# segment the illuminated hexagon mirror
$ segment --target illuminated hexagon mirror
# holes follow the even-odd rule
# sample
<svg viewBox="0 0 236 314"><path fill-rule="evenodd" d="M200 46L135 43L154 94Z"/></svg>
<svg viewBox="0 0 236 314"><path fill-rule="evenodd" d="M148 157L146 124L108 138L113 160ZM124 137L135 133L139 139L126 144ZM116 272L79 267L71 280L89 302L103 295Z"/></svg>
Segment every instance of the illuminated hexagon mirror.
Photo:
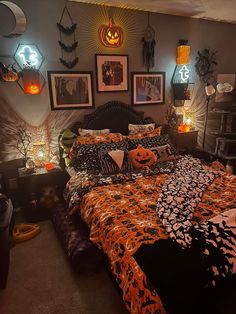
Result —
<svg viewBox="0 0 236 314"><path fill-rule="evenodd" d="M23 68L24 70L25 66L30 66L34 68L35 70L39 70L44 60L44 56L42 54L39 50L37 46L33 44L19 44L16 50L14 57L15 60L22 70Z"/></svg>

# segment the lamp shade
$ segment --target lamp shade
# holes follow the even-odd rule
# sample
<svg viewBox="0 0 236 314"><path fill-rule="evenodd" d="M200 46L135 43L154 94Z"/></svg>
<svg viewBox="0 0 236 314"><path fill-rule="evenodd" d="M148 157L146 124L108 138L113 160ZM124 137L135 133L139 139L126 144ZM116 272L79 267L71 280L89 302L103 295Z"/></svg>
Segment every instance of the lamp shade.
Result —
<svg viewBox="0 0 236 314"><path fill-rule="evenodd" d="M43 166L46 160L46 146L45 142L35 142L33 145L33 155L34 161L36 166Z"/></svg>
<svg viewBox="0 0 236 314"><path fill-rule="evenodd" d="M210 85L205 86L205 91L207 96L212 96L216 91L213 85L212 84L208 84Z"/></svg>
<svg viewBox="0 0 236 314"><path fill-rule="evenodd" d="M218 93L222 94L224 93L228 93L232 91L233 90L233 86L230 84L226 82L224 83L218 83L216 87Z"/></svg>

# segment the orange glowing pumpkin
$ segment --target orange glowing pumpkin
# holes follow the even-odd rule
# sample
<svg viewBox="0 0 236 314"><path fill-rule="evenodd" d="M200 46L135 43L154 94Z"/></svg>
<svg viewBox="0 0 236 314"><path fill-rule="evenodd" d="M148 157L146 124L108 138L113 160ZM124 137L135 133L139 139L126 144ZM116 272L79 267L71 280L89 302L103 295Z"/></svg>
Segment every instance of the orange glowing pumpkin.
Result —
<svg viewBox="0 0 236 314"><path fill-rule="evenodd" d="M190 125L184 124L180 124L178 127L178 132L181 133L189 132L190 130Z"/></svg>
<svg viewBox="0 0 236 314"><path fill-rule="evenodd" d="M25 87L25 93L28 94L39 94L40 92L40 88L38 84L30 83Z"/></svg>
<svg viewBox="0 0 236 314"><path fill-rule="evenodd" d="M130 158L132 163L135 168L142 168L151 166L156 160L156 157L154 153L149 149L142 147L142 145L138 145L138 146L136 149L132 150L129 152Z"/></svg>
<svg viewBox="0 0 236 314"><path fill-rule="evenodd" d="M99 34L99 38L101 42L105 47L114 48L120 47L122 45L124 37L122 28L121 27L116 25L113 19L114 18L109 18L109 23L108 25L102 24L99 28L98 32Z"/></svg>

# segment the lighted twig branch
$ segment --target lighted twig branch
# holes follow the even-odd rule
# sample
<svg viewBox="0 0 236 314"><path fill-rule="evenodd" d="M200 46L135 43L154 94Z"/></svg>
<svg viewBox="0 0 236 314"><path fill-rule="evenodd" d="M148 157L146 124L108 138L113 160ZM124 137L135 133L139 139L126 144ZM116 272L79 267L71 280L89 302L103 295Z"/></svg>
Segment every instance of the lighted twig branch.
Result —
<svg viewBox="0 0 236 314"><path fill-rule="evenodd" d="M26 161L28 153L31 142L31 134L27 131L26 127L22 126L21 127L20 126L15 134L16 139L16 143L17 144L13 145L18 151L22 156L24 160L25 159Z"/></svg>

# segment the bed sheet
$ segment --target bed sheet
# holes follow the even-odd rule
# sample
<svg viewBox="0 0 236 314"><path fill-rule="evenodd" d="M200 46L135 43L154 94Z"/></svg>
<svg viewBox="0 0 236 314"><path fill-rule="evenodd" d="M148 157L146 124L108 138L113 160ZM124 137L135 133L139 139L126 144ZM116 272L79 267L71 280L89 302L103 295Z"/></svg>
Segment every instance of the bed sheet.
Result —
<svg viewBox="0 0 236 314"><path fill-rule="evenodd" d="M162 314L166 313L165 309L157 292L148 280L146 276L132 255L139 249L142 244L152 244L161 239L167 239L169 236L162 224L155 211L162 186L170 175L169 173L162 173L154 174L146 176L141 175L131 179L120 179L116 182L114 179L110 180L105 180L105 185L101 184L97 186L93 183L91 188L91 182L85 178L85 174L78 174L70 180L67 189L67 196L68 200L72 200L70 209L73 208L72 213L79 212L82 218L90 227L90 240L105 252L109 259L111 268L116 280L123 292L123 299L127 308L130 312L135 314L142 313ZM208 220L228 209L232 208L236 208L236 200L234 195L236 188L236 177L222 173L206 190L202 199L194 213L192 221L193 224ZM83 192L81 195L81 183L83 183ZM79 188L80 193L77 192Z"/></svg>

